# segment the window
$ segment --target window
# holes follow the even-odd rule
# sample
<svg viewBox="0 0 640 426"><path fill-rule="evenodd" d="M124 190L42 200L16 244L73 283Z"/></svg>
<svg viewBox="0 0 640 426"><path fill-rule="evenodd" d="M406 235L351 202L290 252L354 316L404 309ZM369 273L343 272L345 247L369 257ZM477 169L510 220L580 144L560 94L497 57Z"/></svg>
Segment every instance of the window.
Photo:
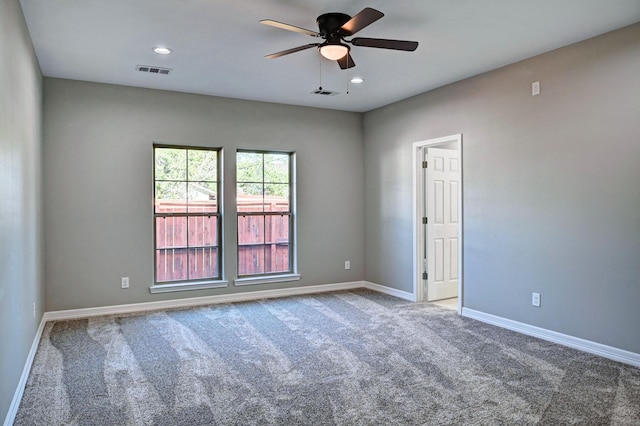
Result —
<svg viewBox="0 0 640 426"><path fill-rule="evenodd" d="M294 239L293 192L294 155L290 153L250 151L238 151L236 156L237 208L237 236L238 278L244 278L274 275L294 274L294 254L293 245ZM238 280L235 284L243 284L242 280ZM251 283L248 279L244 284Z"/></svg>
<svg viewBox="0 0 640 426"><path fill-rule="evenodd" d="M220 164L220 150L214 149L154 145L154 188L155 258L155 286L170 284L212 281L221 279L222 252L221 247Z"/></svg>

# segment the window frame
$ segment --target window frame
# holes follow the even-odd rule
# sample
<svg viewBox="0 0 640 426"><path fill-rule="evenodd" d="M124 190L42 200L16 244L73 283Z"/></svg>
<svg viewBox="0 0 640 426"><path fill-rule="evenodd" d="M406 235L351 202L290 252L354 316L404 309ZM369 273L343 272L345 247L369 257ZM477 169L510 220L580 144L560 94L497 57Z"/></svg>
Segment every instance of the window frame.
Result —
<svg viewBox="0 0 640 426"><path fill-rule="evenodd" d="M211 288L225 287L229 284L224 279L224 217L223 194L223 148L160 143L154 143L152 151L153 159L153 201L153 284L150 288L150 293L160 293L187 290L193 290ZM217 207L215 212L191 212L187 204L184 212L161 213L156 211L156 187L157 183L156 174L156 149L177 149L186 151L187 159L185 180L178 180L174 182L184 182L188 186L189 182L188 167L188 151L201 151L216 152L216 179L215 184ZM216 277L180 279L182 280L158 281L158 265L159 253L157 237L157 219L165 217L186 217L186 227L187 238L189 234L190 218L195 217L216 217L216 222L217 273ZM187 239L187 273L189 275L189 250L190 246Z"/></svg>
<svg viewBox="0 0 640 426"><path fill-rule="evenodd" d="M281 282L300 280L300 276L297 271L297 262L296 189L296 155L294 151L255 149L237 149L234 174L236 202L235 206L236 252L236 273L237 277L234 281L235 286ZM242 212L238 210L238 183L259 183L263 185L270 183L265 181L264 168L265 163L263 156L262 166L263 170L261 182L239 182L238 177L237 159L239 153L288 155L288 181L289 207L288 211L261 212ZM289 216L288 231L289 235L288 242L288 269L284 271L268 272L252 274L240 274L240 236L238 232L240 217L253 216L261 217L274 216L285 216Z"/></svg>

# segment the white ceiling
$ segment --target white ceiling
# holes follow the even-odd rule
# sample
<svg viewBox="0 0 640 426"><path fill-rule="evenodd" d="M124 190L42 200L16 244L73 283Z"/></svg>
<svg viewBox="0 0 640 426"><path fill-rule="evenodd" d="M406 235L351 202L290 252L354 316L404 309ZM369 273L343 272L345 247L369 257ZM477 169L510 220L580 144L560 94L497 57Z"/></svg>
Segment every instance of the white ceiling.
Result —
<svg viewBox="0 0 640 426"><path fill-rule="evenodd" d="M40 65L45 76L316 107L363 112L523 59L640 21L640 0L398 0L393 2L377 0L20 0ZM259 24L260 19L271 19L314 30L316 16L328 12L342 12L353 16L365 7L372 7L383 12L386 16L359 32L356 36L419 41L419 48L412 53L353 46L352 55L357 66L347 72L340 70L337 64L321 59L314 48L276 59L265 59L264 55L318 41L308 36ZM138 64L172 68L171 75L147 74L134 70ZM323 89L341 92L334 97L310 94L320 85L320 74ZM155 55L151 48L159 45L170 47L174 52L168 56ZM351 86L347 95L347 77L362 76L366 83Z"/></svg>

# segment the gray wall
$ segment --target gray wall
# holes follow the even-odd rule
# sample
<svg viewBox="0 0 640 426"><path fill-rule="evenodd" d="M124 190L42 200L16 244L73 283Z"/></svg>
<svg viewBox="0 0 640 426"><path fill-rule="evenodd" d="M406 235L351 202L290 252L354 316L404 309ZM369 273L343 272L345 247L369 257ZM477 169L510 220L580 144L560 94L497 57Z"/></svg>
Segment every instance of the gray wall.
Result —
<svg viewBox="0 0 640 426"><path fill-rule="evenodd" d="M41 188L41 76L18 0L0 0L0 349L0 421L5 418L43 312L42 263ZM35 319L32 311L34 302L36 306Z"/></svg>
<svg viewBox="0 0 640 426"><path fill-rule="evenodd" d="M44 176L46 309L50 311L279 288L356 281L364 279L364 183L361 114L348 113L92 83L44 78ZM232 214L234 202L235 148L255 148L297 151L298 261L301 282L235 287L230 283L228 288L153 295L148 292L153 280L152 195L152 142L224 147L224 200ZM227 255L225 261L228 280L236 277L235 247L236 232L234 215L228 214L225 221ZM121 276L130 276L130 289L120 289ZM344 260L351 260L352 270L344 271Z"/></svg>
<svg viewBox="0 0 640 426"><path fill-rule="evenodd" d="M406 291L412 291L412 198L411 143L457 133L463 133L464 227L464 307L640 353L640 185L640 24L635 25L524 61L365 114L365 236L366 280ZM532 290L542 293L542 307L534 308L530 304ZM531 82L541 80L542 95L531 97Z"/></svg>

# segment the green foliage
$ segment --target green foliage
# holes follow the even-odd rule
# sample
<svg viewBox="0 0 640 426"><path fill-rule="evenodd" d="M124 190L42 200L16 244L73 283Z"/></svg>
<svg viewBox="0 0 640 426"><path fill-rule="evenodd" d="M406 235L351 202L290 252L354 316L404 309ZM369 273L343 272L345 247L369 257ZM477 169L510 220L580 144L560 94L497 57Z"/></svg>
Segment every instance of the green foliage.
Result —
<svg viewBox="0 0 640 426"><path fill-rule="evenodd" d="M203 149L169 148L155 148L155 164L156 198L161 199L186 199L188 194L190 199L197 199L207 195L211 198L215 197L218 161L217 152ZM289 197L289 182L290 158L289 154L269 153L238 152L236 156L236 171L238 190L245 194Z"/></svg>
<svg viewBox="0 0 640 426"><path fill-rule="evenodd" d="M188 180L192 182L217 182L217 151L197 150L188 150Z"/></svg>
<svg viewBox="0 0 640 426"><path fill-rule="evenodd" d="M182 181L186 180L186 166L187 150L183 149L159 148L155 148L155 179L163 181L169 180L178 181Z"/></svg>
<svg viewBox="0 0 640 426"><path fill-rule="evenodd" d="M155 148L155 165L156 199L187 199L188 182L189 186L189 199L214 198L217 178L217 152L202 149L168 148ZM199 187L200 191L194 191L192 187ZM203 188L209 195L202 193Z"/></svg>
<svg viewBox="0 0 640 426"><path fill-rule="evenodd" d="M287 197L289 196L289 154L264 153L238 152L236 156L236 177L238 185L238 190L245 194L258 195L269 195Z"/></svg>

